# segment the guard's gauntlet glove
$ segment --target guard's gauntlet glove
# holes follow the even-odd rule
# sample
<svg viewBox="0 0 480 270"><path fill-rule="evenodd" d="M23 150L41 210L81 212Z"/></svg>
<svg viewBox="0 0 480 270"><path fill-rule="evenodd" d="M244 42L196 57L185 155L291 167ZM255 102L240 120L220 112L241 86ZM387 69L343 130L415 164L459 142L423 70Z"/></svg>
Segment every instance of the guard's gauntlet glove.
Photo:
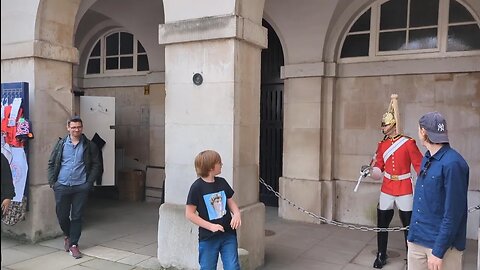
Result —
<svg viewBox="0 0 480 270"><path fill-rule="evenodd" d="M368 165L364 165L361 167L360 174L364 177L370 176L372 171L372 167Z"/></svg>

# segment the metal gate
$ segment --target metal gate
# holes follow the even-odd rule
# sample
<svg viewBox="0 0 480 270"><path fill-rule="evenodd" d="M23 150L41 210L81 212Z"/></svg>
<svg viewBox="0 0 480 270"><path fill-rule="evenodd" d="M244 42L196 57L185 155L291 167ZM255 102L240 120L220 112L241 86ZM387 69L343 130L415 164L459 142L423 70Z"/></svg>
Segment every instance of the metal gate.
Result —
<svg viewBox="0 0 480 270"><path fill-rule="evenodd" d="M260 116L260 155L259 159L260 173L260 177L268 184L278 191L279 178L282 174L283 138L283 80L280 79L280 68L284 63L282 47L278 37L271 26L264 20L262 24L268 31L268 49L262 50L261 75L261 93ZM278 206L278 198L262 185L260 185L259 193L260 201L269 206Z"/></svg>

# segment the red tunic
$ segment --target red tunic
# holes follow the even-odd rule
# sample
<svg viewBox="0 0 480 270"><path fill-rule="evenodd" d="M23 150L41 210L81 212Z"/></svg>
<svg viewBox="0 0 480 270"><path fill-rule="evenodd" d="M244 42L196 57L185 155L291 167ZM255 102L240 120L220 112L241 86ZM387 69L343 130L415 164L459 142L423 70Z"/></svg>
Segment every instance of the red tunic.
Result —
<svg viewBox="0 0 480 270"><path fill-rule="evenodd" d="M381 190L384 193L394 196L401 196L413 193L411 177L403 180L392 180L397 176L411 173L411 166L412 164L418 175L421 165L422 155L417 146L414 139L402 135L398 135L393 139L387 138L380 142L379 141L376 156L375 167L377 167L383 172L390 174L392 179L387 178L384 174ZM386 162L384 161L383 156L384 152L394 143L402 137L408 138L408 140L402 145L388 158Z"/></svg>

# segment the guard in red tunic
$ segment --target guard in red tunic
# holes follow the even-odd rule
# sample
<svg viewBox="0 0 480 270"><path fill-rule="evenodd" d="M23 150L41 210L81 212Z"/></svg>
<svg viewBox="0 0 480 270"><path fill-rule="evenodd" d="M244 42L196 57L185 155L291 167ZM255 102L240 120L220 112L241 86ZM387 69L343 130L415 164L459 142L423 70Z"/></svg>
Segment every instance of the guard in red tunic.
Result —
<svg viewBox="0 0 480 270"><path fill-rule="evenodd" d="M368 165L362 166L361 172L376 180L383 179L377 212L377 225L381 228L388 228L393 217L395 204L399 210L399 215L403 226L408 226L410 222L411 214L413 203L413 193L411 167L418 173L421 165L422 155L417 146L415 140L400 133L399 115L397 103L398 95L394 94L392 98L387 112L383 115L381 127L382 131L385 136L383 140L378 143L374 164L372 167ZM378 248L376 258L373 265L374 268L381 268L386 264L387 254L388 232L377 232L377 242ZM408 231L405 231L405 246Z"/></svg>

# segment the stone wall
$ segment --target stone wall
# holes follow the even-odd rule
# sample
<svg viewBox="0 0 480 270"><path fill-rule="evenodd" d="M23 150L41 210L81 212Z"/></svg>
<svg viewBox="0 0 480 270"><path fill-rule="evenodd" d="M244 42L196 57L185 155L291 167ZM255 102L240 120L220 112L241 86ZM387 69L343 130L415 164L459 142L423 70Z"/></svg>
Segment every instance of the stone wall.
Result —
<svg viewBox="0 0 480 270"><path fill-rule="evenodd" d="M373 181L368 180L361 184L358 193L352 193L360 166L369 162L376 148L377 142L383 138L379 127L382 115L387 110L391 93L398 93L401 123L405 134L414 138L418 139L418 120L420 116L429 111L439 111L444 115L447 121L451 146L460 152L470 165L469 206L473 205L478 199L480 184L480 147L478 143L480 139L480 72L466 73L413 75L343 78L338 79L336 84L334 112L334 159L333 178L337 180L336 187L336 219L346 222L374 225L376 216L375 212L380 184ZM468 238L476 238L478 226L478 217L473 214L469 218ZM420 150L423 154L427 150L417 142Z"/></svg>

